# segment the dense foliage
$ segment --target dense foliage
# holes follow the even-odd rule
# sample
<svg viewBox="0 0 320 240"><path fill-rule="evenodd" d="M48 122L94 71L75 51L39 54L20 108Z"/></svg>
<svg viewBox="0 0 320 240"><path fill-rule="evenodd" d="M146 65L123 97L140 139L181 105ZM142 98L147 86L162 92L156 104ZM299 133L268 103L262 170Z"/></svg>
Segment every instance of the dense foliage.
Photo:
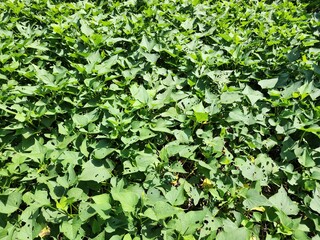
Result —
<svg viewBox="0 0 320 240"><path fill-rule="evenodd" d="M320 65L320 15L317 0L311 5L297 1L235 0L129 0L125 1L93 0L68 1L48 0L1 0L0 8L0 240L57 239L166 239L238 239L320 239Z"/></svg>

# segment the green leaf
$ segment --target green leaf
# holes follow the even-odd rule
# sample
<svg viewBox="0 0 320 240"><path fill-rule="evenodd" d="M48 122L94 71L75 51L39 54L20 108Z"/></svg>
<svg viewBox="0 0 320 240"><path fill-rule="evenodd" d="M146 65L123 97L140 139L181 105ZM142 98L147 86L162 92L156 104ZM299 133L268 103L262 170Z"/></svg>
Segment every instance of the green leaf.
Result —
<svg viewBox="0 0 320 240"><path fill-rule="evenodd" d="M81 19L80 22L81 26L81 30L83 34L84 33L86 36L90 37L88 36L91 36L94 32L86 22L87 21L85 21Z"/></svg>
<svg viewBox="0 0 320 240"><path fill-rule="evenodd" d="M81 221L85 222L86 221L90 218L96 214L96 212L94 208L92 207L90 203L85 202L81 201L79 205L79 219L80 217Z"/></svg>
<svg viewBox="0 0 320 240"><path fill-rule="evenodd" d="M202 192L199 192L199 190L186 181L185 181L181 184L183 184L184 188L185 191L190 198L192 198L193 202L194 205L198 205L199 202L202 196ZM183 181L181 180L180 180L181 182Z"/></svg>
<svg viewBox="0 0 320 240"><path fill-rule="evenodd" d="M264 97L262 93L258 91L254 90L250 87L247 85L243 91L242 93L246 96L247 96L252 106L259 100L264 99Z"/></svg>
<svg viewBox="0 0 320 240"><path fill-rule="evenodd" d="M153 54L147 53L143 53L144 58L145 57L148 62L152 63L156 63L160 56L159 54Z"/></svg>
<svg viewBox="0 0 320 240"><path fill-rule="evenodd" d="M95 69L96 72L97 70L98 76L104 75L110 72L112 72L112 67L116 64L118 59L118 55L113 55L108 59L104 61L100 64L95 65L94 69Z"/></svg>
<svg viewBox="0 0 320 240"><path fill-rule="evenodd" d="M256 181L261 180L265 177L264 176L262 169L257 166L249 161L245 161L244 159L236 159L236 165L239 166L242 175L246 178L252 181Z"/></svg>
<svg viewBox="0 0 320 240"><path fill-rule="evenodd" d="M154 188L150 188L149 190L148 188L147 194L145 196L144 200L146 205L153 206L154 206L155 203L159 201L166 201L164 197L165 196L162 196L160 191L158 189Z"/></svg>
<svg viewBox="0 0 320 240"><path fill-rule="evenodd" d="M172 187L171 190L166 193L165 197L172 206L177 206L181 205L185 202L186 198L184 194L184 189L183 185L181 185L177 187Z"/></svg>
<svg viewBox="0 0 320 240"><path fill-rule="evenodd" d="M160 201L155 203L153 208L149 208L142 214L145 216L153 220L158 221L162 219L167 219L165 218L171 217L180 212L178 208L173 207L169 204L163 201Z"/></svg>
<svg viewBox="0 0 320 240"><path fill-rule="evenodd" d="M238 122L242 123L246 125L251 125L255 123L255 121L252 116L250 112L250 114L245 114L240 108L236 108L230 112L229 113L229 121L234 122Z"/></svg>
<svg viewBox="0 0 320 240"><path fill-rule="evenodd" d="M307 148L303 149L303 151L302 155L298 157L298 160L301 165L308 168L316 166L315 165L315 163L310 155L310 154Z"/></svg>
<svg viewBox="0 0 320 240"><path fill-rule="evenodd" d="M299 217L298 219L293 219L288 216L288 215L281 211L279 211L275 214L277 214L280 220L281 225L283 225L279 228L279 232L286 235L292 235L295 230L297 230L297 229L299 225L300 221Z"/></svg>
<svg viewBox="0 0 320 240"><path fill-rule="evenodd" d="M183 239L184 240L196 240L194 236L192 235L186 235L188 236L184 236Z"/></svg>
<svg viewBox="0 0 320 240"><path fill-rule="evenodd" d="M235 92L223 92L220 97L220 102L224 104L230 104L236 102L240 102L241 100L241 95L239 93Z"/></svg>
<svg viewBox="0 0 320 240"><path fill-rule="evenodd" d="M158 157L156 155L146 154L144 155L138 155L135 159L138 170L143 172L147 170L149 167L154 166L159 163Z"/></svg>
<svg viewBox="0 0 320 240"><path fill-rule="evenodd" d="M25 122L26 121L26 117L25 114L21 113L17 113L15 116L15 119L19 121L20 122Z"/></svg>
<svg viewBox="0 0 320 240"><path fill-rule="evenodd" d="M135 84L130 86L130 91L133 98L135 99L139 102L138 105L139 107L139 103L146 104L149 102L149 95L145 88L141 85L139 86Z"/></svg>
<svg viewBox="0 0 320 240"><path fill-rule="evenodd" d="M283 211L285 214L290 215L297 215L299 211L298 204L290 199L285 189L281 186L281 187L276 194L270 197L269 200L273 205L273 206L279 210Z"/></svg>
<svg viewBox="0 0 320 240"><path fill-rule="evenodd" d="M42 83L50 89L54 90L58 90L58 87L55 82L55 78L54 75L53 75L46 70L44 69L42 69L37 66L33 64L32 66L33 66L36 72L36 75L39 82Z"/></svg>
<svg viewBox="0 0 320 240"><path fill-rule="evenodd" d="M192 108L194 112L195 118L196 116L196 121L201 123L204 122L208 121L208 117L209 115L206 111L201 101L200 103L196 105Z"/></svg>
<svg viewBox="0 0 320 240"><path fill-rule="evenodd" d="M31 48L36 49L42 51L47 51L50 49L45 46L46 45L41 44L39 40L37 40L29 44L25 44L27 45L24 47L29 48Z"/></svg>
<svg viewBox="0 0 320 240"><path fill-rule="evenodd" d="M191 158L194 152L198 147L196 144L196 146L188 145L176 145L176 143L172 142L174 143L170 143L164 147L161 151L165 152L168 158L169 157L174 156L178 154L179 154L179 156L186 158Z"/></svg>
<svg viewBox="0 0 320 240"><path fill-rule="evenodd" d="M112 148L108 148L106 147L104 148L96 148L93 152L93 156L97 159L103 159L110 154L116 150Z"/></svg>
<svg viewBox="0 0 320 240"><path fill-rule="evenodd" d="M69 164L77 165L78 164L78 160L82 157L79 156L81 156L78 152L72 151L64 151L59 155L58 159L61 160L62 164L65 166Z"/></svg>
<svg viewBox="0 0 320 240"><path fill-rule="evenodd" d="M157 135L148 129L144 128L140 129L139 130L139 140L142 141L146 140L147 139L152 138L156 136Z"/></svg>
<svg viewBox="0 0 320 240"><path fill-rule="evenodd" d="M80 148L80 152L86 157L90 156L89 155L89 153L87 149L87 139L84 139L81 144Z"/></svg>
<svg viewBox="0 0 320 240"><path fill-rule="evenodd" d="M192 139L191 135L192 135L190 130L183 130L185 131L178 130L174 130L173 133L179 143L184 143L186 144L192 141Z"/></svg>
<svg viewBox="0 0 320 240"><path fill-rule="evenodd" d="M208 212L205 210L201 210L197 211L190 211L186 213L182 212L178 213L175 219L173 219L168 223L168 227L174 229L184 236L189 236L193 234L202 226L202 222L204 218Z"/></svg>
<svg viewBox="0 0 320 240"><path fill-rule="evenodd" d="M300 54L300 49L296 47L297 48L293 48L287 55L288 60L291 62L293 62L299 59L301 55Z"/></svg>
<svg viewBox="0 0 320 240"><path fill-rule="evenodd" d="M95 121L99 118L99 115L98 110L94 110L90 112L85 114L74 114L72 117L72 119L76 125L80 127L84 127L91 123Z"/></svg>
<svg viewBox="0 0 320 240"><path fill-rule="evenodd" d="M187 173L184 169L181 162L175 162L175 163L171 165L168 167L168 171L176 173Z"/></svg>
<svg viewBox="0 0 320 240"><path fill-rule="evenodd" d="M310 202L310 208L320 214L320 190L319 185L315 190L313 194L313 197L311 201Z"/></svg>
<svg viewBox="0 0 320 240"><path fill-rule="evenodd" d="M34 195L34 197L33 197L35 202L38 207L43 206L50 206L50 197L49 199L48 193L47 191L37 190Z"/></svg>
<svg viewBox="0 0 320 240"><path fill-rule="evenodd" d="M110 218L109 212L111 211L112 207L109 202L110 201L110 197L109 194L102 194L94 196L93 195L92 199L94 202L94 204L91 204L91 205L103 220Z"/></svg>
<svg viewBox="0 0 320 240"><path fill-rule="evenodd" d="M239 228L232 230L234 231L229 231L227 232L223 231L218 234L216 239L219 240L227 240L225 239L232 240L245 239L249 239L250 233L247 228L241 227L243 228Z"/></svg>
<svg viewBox="0 0 320 240"><path fill-rule="evenodd" d="M247 208L251 210L254 208L260 207L263 206L271 206L271 204L268 200L267 198L260 194L257 190L253 189L249 189L247 193L246 194L245 199L243 203L243 205Z"/></svg>
<svg viewBox="0 0 320 240"><path fill-rule="evenodd" d="M60 227L60 230L67 238L72 239L79 239L84 235L84 231L81 228L81 226L82 222L80 218L74 218L71 220L67 221L63 221Z"/></svg>
<svg viewBox="0 0 320 240"><path fill-rule="evenodd" d="M149 52L151 52L151 51L155 45L156 44L154 40L148 40L148 38L144 35L143 35L140 45L140 46L144 48Z"/></svg>
<svg viewBox="0 0 320 240"><path fill-rule="evenodd" d="M113 189L112 188L111 193L113 199L119 201L124 212L133 212L136 210L136 206L139 200L139 196L134 192L132 192L128 190L123 190L120 192L119 192L116 190Z"/></svg>
<svg viewBox="0 0 320 240"><path fill-rule="evenodd" d="M320 66L319 66L315 64L314 63L313 68L314 72L319 75L320 75Z"/></svg>
<svg viewBox="0 0 320 240"><path fill-rule="evenodd" d="M108 168L104 162L96 160L89 160L82 165L82 171L78 178L81 181L89 181L102 182L112 177L111 173L112 169Z"/></svg>
<svg viewBox="0 0 320 240"><path fill-rule="evenodd" d="M93 64L100 63L102 60L102 58L98 49L97 51L90 53L87 58L86 58L89 64Z"/></svg>
<svg viewBox="0 0 320 240"><path fill-rule="evenodd" d="M19 239L124 239L249 239L316 239L320 228L319 211L320 149L319 20L318 1L272 1L268 0L256 1L223 0L219 1L184 0L180 1L139 0L112 1L4 0L0 4L0 240Z"/></svg>
<svg viewBox="0 0 320 240"><path fill-rule="evenodd" d="M267 89L273 89L276 85L278 81L278 78L273 78L271 79L267 79L261 80L257 83L262 87L260 88Z"/></svg>
<svg viewBox="0 0 320 240"><path fill-rule="evenodd" d="M123 240L132 240L131 236L128 232L123 238Z"/></svg>
<svg viewBox="0 0 320 240"><path fill-rule="evenodd" d="M193 24L195 20L196 19L188 19L184 21L181 25L185 30L189 30L193 28Z"/></svg>
<svg viewBox="0 0 320 240"><path fill-rule="evenodd" d="M7 195L2 194L1 196L0 194L0 213L9 214L10 214L18 210L22 200L22 194L19 192L16 191L11 193Z"/></svg>
<svg viewBox="0 0 320 240"><path fill-rule="evenodd" d="M207 238L210 236L211 238L215 238L216 236L217 229L221 228L223 225L221 219L216 217L210 216L210 214L209 214L207 215L206 215L203 221L203 226L200 230L200 237L203 238Z"/></svg>

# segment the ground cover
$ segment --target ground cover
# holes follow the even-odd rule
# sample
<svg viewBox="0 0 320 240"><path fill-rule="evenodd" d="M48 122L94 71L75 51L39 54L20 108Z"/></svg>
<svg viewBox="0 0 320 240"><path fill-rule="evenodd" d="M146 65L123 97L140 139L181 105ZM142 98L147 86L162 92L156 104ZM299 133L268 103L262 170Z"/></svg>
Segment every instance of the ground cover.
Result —
<svg viewBox="0 0 320 240"><path fill-rule="evenodd" d="M320 104L320 9L314 0L309 6L308 1L224 0L219 1L181 0L76 1L40 0L2 0L0 6L0 239L113 239L182 239L186 240L199 239L320 239Z"/></svg>

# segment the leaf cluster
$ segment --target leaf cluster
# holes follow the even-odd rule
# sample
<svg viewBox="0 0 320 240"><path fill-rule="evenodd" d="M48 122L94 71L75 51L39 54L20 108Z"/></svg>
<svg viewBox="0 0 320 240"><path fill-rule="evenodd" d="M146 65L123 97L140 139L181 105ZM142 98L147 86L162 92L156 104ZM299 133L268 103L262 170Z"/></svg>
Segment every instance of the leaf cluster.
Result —
<svg viewBox="0 0 320 240"><path fill-rule="evenodd" d="M0 4L0 228L0 239L113 239L173 239L320 239L320 81L320 19L317 6L298 1L278 0L227 1L193 0L60 1L56 0L2 0Z"/></svg>

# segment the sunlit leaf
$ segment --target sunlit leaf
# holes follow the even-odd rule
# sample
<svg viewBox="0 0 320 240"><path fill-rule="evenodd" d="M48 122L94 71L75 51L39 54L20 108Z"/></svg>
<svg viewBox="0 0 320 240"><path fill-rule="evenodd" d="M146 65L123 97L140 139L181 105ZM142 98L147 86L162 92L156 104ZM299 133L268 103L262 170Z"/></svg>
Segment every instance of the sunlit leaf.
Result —
<svg viewBox="0 0 320 240"><path fill-rule="evenodd" d="M287 194L286 190L282 187L281 187L277 193L269 198L269 201L278 209L284 212L285 214L290 215L296 215L299 211L299 209L297 203L291 200Z"/></svg>
<svg viewBox="0 0 320 240"><path fill-rule="evenodd" d="M91 181L101 182L106 180L110 178L111 176L111 169L108 169L103 162L95 160L89 160L83 164L83 169L81 173L78 178L81 181Z"/></svg>

